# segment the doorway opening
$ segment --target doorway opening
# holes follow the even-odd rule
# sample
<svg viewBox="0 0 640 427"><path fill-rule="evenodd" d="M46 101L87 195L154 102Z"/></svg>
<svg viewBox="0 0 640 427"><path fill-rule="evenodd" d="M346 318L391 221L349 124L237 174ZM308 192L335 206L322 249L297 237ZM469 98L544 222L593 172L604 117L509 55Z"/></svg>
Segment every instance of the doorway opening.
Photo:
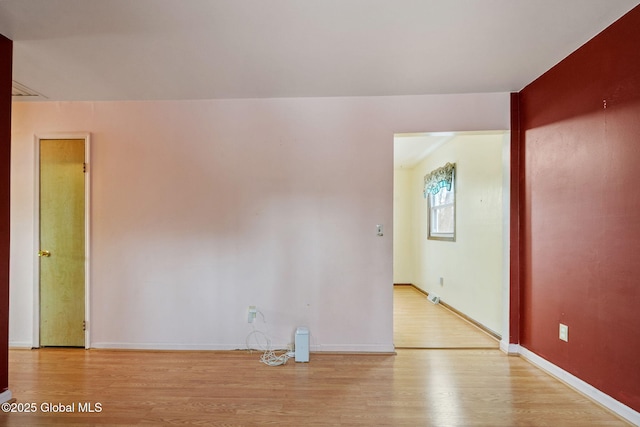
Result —
<svg viewBox="0 0 640 427"><path fill-rule="evenodd" d="M74 347L89 348L88 322L89 316L89 188L89 134L73 135L36 136L36 182L35 219L36 223L35 244L38 260L35 264L34 315L34 347Z"/></svg>
<svg viewBox="0 0 640 427"><path fill-rule="evenodd" d="M393 243L394 297L394 345L399 348L500 348L500 337L508 335L508 318L509 154L509 131L479 131L475 132L431 132L394 135L394 239ZM424 191L425 176L448 163L455 164L456 177L455 212L456 239L452 241L428 240L428 209Z"/></svg>

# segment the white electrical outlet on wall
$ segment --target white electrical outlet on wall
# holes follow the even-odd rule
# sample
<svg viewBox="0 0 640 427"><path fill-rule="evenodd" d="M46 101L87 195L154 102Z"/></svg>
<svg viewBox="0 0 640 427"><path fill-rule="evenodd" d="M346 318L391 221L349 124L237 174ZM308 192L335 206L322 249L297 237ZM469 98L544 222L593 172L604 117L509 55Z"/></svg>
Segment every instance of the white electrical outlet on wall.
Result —
<svg viewBox="0 0 640 427"><path fill-rule="evenodd" d="M256 306L249 306L248 311L248 323L252 323L256 316L257 311Z"/></svg>
<svg viewBox="0 0 640 427"><path fill-rule="evenodd" d="M559 329L559 339L563 341L568 342L568 326L561 323L560 322Z"/></svg>

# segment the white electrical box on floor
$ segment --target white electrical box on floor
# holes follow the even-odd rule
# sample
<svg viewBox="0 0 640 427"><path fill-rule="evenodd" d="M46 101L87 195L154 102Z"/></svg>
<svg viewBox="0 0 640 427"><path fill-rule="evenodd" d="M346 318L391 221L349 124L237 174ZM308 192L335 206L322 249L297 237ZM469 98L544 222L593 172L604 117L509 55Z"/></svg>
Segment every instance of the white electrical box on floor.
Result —
<svg viewBox="0 0 640 427"><path fill-rule="evenodd" d="M295 334L295 362L309 362L309 332L308 328L304 327L297 327Z"/></svg>

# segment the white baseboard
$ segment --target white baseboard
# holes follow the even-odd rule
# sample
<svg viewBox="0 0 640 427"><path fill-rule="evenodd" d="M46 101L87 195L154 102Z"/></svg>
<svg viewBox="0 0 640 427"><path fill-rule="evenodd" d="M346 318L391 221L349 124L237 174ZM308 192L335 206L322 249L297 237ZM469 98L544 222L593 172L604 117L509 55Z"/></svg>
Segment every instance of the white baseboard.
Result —
<svg viewBox="0 0 640 427"><path fill-rule="evenodd" d="M640 426L640 413L613 398L575 376L525 348L519 345L519 354L524 358L536 366L593 400L635 425Z"/></svg>
<svg viewBox="0 0 640 427"><path fill-rule="evenodd" d="M236 344L211 345L193 344L137 343L105 342L94 342L91 347L97 349L115 349L138 350L175 350L198 351L219 351L242 350L248 349L246 343ZM315 352L333 352L356 353L395 353L394 345L348 345L324 344L322 345L310 345L310 351ZM272 343L272 348L277 349L286 349L288 344L282 344Z"/></svg>
<svg viewBox="0 0 640 427"><path fill-rule="evenodd" d="M204 351L208 350L213 351L224 351L242 349L246 349L246 344L211 345L199 344L180 344L158 343L134 343L112 342L93 342L90 348L101 349L113 349L136 350L175 350L198 351Z"/></svg>
<svg viewBox="0 0 640 427"><path fill-rule="evenodd" d="M500 350L509 355L519 355L520 350L520 346L517 344L512 344L507 342L501 339L500 344Z"/></svg>
<svg viewBox="0 0 640 427"><path fill-rule="evenodd" d="M320 345L311 345L311 351L320 352L333 352L356 353L395 353L395 346L391 345L370 345L366 344L356 345L325 344Z"/></svg>
<svg viewBox="0 0 640 427"><path fill-rule="evenodd" d="M7 346L11 349L11 348L20 349L29 349L33 348L32 342L11 341L10 341Z"/></svg>
<svg viewBox="0 0 640 427"><path fill-rule="evenodd" d="M12 394L10 390L5 390L4 392L0 393L0 403L8 402L11 398L12 400Z"/></svg>

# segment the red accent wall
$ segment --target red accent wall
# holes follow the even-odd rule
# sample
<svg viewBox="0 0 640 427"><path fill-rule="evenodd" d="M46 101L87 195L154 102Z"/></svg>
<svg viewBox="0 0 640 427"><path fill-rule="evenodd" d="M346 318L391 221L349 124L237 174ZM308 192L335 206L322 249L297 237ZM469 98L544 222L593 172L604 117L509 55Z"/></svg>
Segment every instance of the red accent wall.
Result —
<svg viewBox="0 0 640 427"><path fill-rule="evenodd" d="M510 168L511 172L510 181L510 271L509 314L509 344L520 344L520 287L521 278L520 257L521 251L520 210L521 199L520 190L522 186L522 163L520 121L520 97L519 93L512 93L510 97L511 132L510 151Z"/></svg>
<svg viewBox="0 0 640 427"><path fill-rule="evenodd" d="M12 61L12 41L0 35L0 393L8 389L8 333L9 311L9 262L10 202L10 159L11 137L11 109Z"/></svg>
<svg viewBox="0 0 640 427"><path fill-rule="evenodd" d="M523 183L521 188L520 319L520 344L637 411L640 411L640 6L630 12L521 91L519 100ZM559 341L558 330L561 322L569 326L569 342Z"/></svg>

